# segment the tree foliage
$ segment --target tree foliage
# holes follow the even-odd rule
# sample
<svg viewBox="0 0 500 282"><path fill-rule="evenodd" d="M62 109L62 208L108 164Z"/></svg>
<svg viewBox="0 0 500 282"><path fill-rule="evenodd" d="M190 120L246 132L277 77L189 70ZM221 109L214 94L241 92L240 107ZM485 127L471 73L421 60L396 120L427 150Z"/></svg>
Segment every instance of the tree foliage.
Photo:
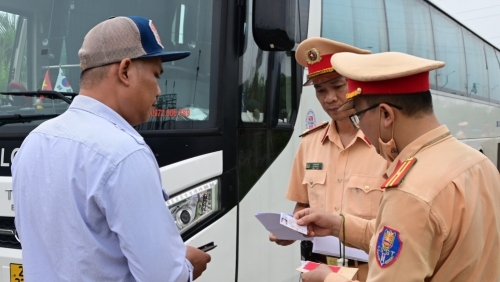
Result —
<svg viewBox="0 0 500 282"><path fill-rule="evenodd" d="M10 66L13 54L14 43L15 39L16 31L16 27L15 22L16 16L12 14L2 12L0 15L0 91L6 91L8 83Z"/></svg>

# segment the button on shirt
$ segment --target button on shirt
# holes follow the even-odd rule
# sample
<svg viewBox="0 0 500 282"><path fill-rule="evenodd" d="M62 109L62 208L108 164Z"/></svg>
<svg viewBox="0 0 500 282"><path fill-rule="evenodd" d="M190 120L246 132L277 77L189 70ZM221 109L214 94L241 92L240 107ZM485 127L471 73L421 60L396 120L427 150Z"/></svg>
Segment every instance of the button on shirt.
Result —
<svg viewBox="0 0 500 282"><path fill-rule="evenodd" d="M368 281L500 281L500 252L500 176L497 169L486 156L450 136L417 151L427 143L438 139L449 131L446 126L441 126L421 136L404 148L392 165L387 169L387 175L391 176L396 169L398 161L403 161L418 151L415 156L418 160L405 176L404 181L396 188L387 188L384 193L376 220L369 221L349 215L345 217L345 241L349 244L369 252L369 270ZM332 274L325 281L348 281ZM388 230L397 236L385 236Z"/></svg>
<svg viewBox="0 0 500 282"><path fill-rule="evenodd" d="M349 145L344 148L334 123L332 123L323 129L312 132L303 137L294 160L286 197L290 200L309 205L314 208L322 209L334 214L349 213L369 220L376 216L382 192L380 187L384 180L383 175L387 167L387 162L378 154L374 148L365 138L360 130Z"/></svg>
<svg viewBox="0 0 500 282"><path fill-rule="evenodd" d="M78 95L67 111L60 116L45 122L30 133L23 143L13 162L12 168L15 209L15 222L22 244L24 277L30 281L191 281L192 266L185 258L186 248L166 204L157 163L153 154L142 138L121 116L105 105L90 97Z"/></svg>

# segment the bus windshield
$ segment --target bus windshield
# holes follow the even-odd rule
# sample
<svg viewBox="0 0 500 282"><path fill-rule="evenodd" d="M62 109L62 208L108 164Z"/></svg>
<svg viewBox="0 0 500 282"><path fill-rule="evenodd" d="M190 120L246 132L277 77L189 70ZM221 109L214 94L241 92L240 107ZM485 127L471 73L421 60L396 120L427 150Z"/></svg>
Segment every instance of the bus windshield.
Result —
<svg viewBox="0 0 500 282"><path fill-rule="evenodd" d="M98 23L110 17L138 15L152 19L158 31L166 51L192 51L188 58L179 61L164 63L164 73L158 81L162 95L158 98L157 109L153 110L149 121L136 127L140 131L202 128L215 127L215 97L211 97L214 76L211 77L213 1L189 0L157 1L121 0L96 1L92 0L0 0L0 112L0 119L8 118L9 122L0 127L0 133L27 133L43 122L66 111L70 104L59 96L31 95L18 95L23 93L41 90L56 91L68 97L79 92L80 67L78 53L86 33ZM17 122L9 117L30 116L44 117L48 118L28 119Z"/></svg>

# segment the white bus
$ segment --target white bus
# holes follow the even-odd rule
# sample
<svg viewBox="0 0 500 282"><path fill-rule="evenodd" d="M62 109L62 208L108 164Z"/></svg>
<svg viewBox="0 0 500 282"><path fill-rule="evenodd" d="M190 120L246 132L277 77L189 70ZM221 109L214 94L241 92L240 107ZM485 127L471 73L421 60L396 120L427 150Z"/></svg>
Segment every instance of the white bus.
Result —
<svg viewBox="0 0 500 282"><path fill-rule="evenodd" d="M0 0L0 191L0 281L22 281L22 252L14 224L15 207L13 203L11 164L24 138L39 124L64 112L78 91L80 71L77 53L88 30L99 22L112 16L139 15L153 20L166 50L191 50L191 56L183 60L164 64L164 74L159 80L162 92L158 100L158 108L152 111L151 120L135 128L143 135L157 158L164 186L171 197L167 202L184 240L190 245L199 246L214 241L218 248L210 251L212 261L200 281L230 281L251 279L244 276L262 271L277 273L276 278L297 275L291 268L299 261L290 261L290 265L257 269L253 267L265 259L276 258L287 260L292 256L298 258L297 249L289 248L285 253L274 251L262 227L256 226L255 211L278 210L292 210L293 204L285 201L283 197L295 146L288 145L284 158L276 159L290 142L297 116L303 69L297 67L291 48L307 35L305 27L301 36L298 21L298 2L283 1L261 2L260 12L252 13L253 1L203 0ZM255 15L268 16L271 11L280 11L279 28L265 26L270 23L251 24ZM279 169L262 177L272 164ZM250 264L240 258L256 257ZM307 25L307 13L303 13L303 26ZM308 2L302 2L303 9L308 10ZM256 201L250 193L260 195ZM259 34L254 41L253 32Z"/></svg>
<svg viewBox="0 0 500 282"><path fill-rule="evenodd" d="M64 112L79 89L79 63L77 52L87 31L103 19L119 15L139 15L153 19L167 50L191 50L191 56L184 60L164 64L165 72L159 80L162 94L149 122L137 127L155 154L160 167L163 183L171 199L167 202L186 244L199 246L212 241L219 246L210 252L213 260L198 281L299 281L298 267L300 258L299 244L283 248L268 241L268 233L254 217L254 213L292 211L294 204L284 198L294 154L300 142L299 134L306 129L328 119L317 101L312 87L301 88L304 78L303 70L295 61L294 45L307 37L323 36L375 52L400 51L447 62L447 67L431 74L435 109L441 122L447 124L453 134L484 153L497 165L499 160L500 128L500 76L499 51L427 2L419 0L178 0L0 0L0 104L0 190L3 194L0 198L0 281L23 281L21 245L16 237L10 166L17 150L27 134L42 122Z"/></svg>
<svg viewBox="0 0 500 282"><path fill-rule="evenodd" d="M307 37L320 36L343 42L361 48L370 50L374 53L389 51L403 52L426 58L445 61L446 67L430 73L431 88L435 112L440 122L447 125L452 133L463 142L484 153L500 170L500 50L478 36L428 1L417 0L309 0L309 9L299 9L299 13L308 12ZM300 281L294 269L299 265L300 252L298 243L288 247L281 247L267 242L268 233L253 218L254 213L262 211L291 211L293 206L283 200L289 175L290 163L300 141L299 134L310 126L329 119L316 99L314 87L302 87L298 115L294 127L294 134L285 148L239 204L239 235L238 272L236 281L285 281L290 282ZM300 20L305 19L301 13Z"/></svg>

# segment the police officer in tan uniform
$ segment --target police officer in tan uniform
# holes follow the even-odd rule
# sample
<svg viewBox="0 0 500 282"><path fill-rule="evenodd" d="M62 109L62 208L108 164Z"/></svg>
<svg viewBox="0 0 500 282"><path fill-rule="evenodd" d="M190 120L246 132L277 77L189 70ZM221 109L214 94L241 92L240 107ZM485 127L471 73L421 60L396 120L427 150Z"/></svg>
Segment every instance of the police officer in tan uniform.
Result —
<svg viewBox="0 0 500 282"><path fill-rule="evenodd" d="M381 184L384 180L382 176L388 165L386 161L378 155L372 145L365 137L362 131L352 126L348 116L355 112L351 109L345 110L338 109L346 103L347 83L345 77L339 75L330 62L331 55L340 52L349 52L361 54L367 54L371 52L325 38L311 38L301 42L296 51L296 59L303 66L308 68L308 80L305 85L314 85L318 100L324 109L332 119L330 125L326 122L303 133L302 140L295 158L293 165L286 197L296 203L295 212L308 206L324 210L332 214L349 213L369 220L376 216L382 192ZM312 250L311 242L303 241L302 246L302 253L307 259L330 264L336 264L336 259L315 253L310 257L303 253L308 253ZM367 272L367 263L350 260L348 264L361 268L358 278L364 280ZM279 240L271 233L270 240L282 245L289 245L295 241Z"/></svg>
<svg viewBox="0 0 500 282"><path fill-rule="evenodd" d="M444 63L395 52L389 52L372 55L336 54L331 59L338 72L347 77L350 92L347 98L353 98L356 113L350 117L354 125L361 128L382 154L396 158L385 174L386 180L382 185L384 191L377 218L371 221L346 213L343 218L320 210L305 209L296 213L299 224L307 224L312 236L335 235L349 244L369 252L369 272L367 281L500 281L500 175L493 163L480 152L460 142L452 136L445 125L440 125L432 110L432 99L429 89L429 71L443 67ZM319 282L350 281L322 266L316 270L303 275L303 282Z"/></svg>

